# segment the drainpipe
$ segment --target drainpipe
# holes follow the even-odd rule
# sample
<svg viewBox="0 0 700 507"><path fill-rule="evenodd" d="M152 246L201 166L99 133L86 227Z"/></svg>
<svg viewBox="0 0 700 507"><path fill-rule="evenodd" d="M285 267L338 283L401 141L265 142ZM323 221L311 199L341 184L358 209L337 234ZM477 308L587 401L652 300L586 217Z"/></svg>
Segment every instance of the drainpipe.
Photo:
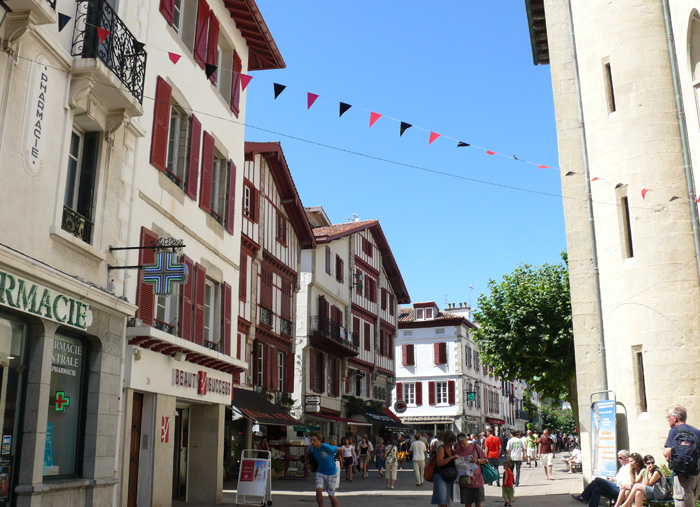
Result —
<svg viewBox="0 0 700 507"><path fill-rule="evenodd" d="M603 325L599 267L597 252L597 244L591 185L590 170L587 146L587 141L582 100L580 78L572 11L571 0L566 0L567 13L568 17L570 42L572 50L572 59L577 98L577 102L582 151L582 158L586 191L586 197L592 248L593 277L595 294L595 302L599 335L598 339L600 358L603 376L602 390L608 390L607 366L604 329Z"/></svg>
<svg viewBox="0 0 700 507"><path fill-rule="evenodd" d="M696 201L696 197L692 164L689 147L687 128L681 90L674 39L669 7L668 0L662 0L662 5L671 69L680 135L681 140L685 174L689 200L691 219L696 256L695 255L699 276L700 274L700 225Z"/></svg>

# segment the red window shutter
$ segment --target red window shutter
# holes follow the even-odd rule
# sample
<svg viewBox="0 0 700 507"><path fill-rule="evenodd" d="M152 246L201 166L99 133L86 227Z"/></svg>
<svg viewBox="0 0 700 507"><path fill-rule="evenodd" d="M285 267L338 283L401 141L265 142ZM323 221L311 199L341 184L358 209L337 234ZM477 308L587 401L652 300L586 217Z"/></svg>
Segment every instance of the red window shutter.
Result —
<svg viewBox="0 0 700 507"><path fill-rule="evenodd" d="M422 396L422 382L418 381L420 382L416 382L415 387L415 397L416 405L420 407L423 403Z"/></svg>
<svg viewBox="0 0 700 507"><path fill-rule="evenodd" d="M394 295L390 293L389 296L389 311L391 316L395 315L394 314Z"/></svg>
<svg viewBox="0 0 700 507"><path fill-rule="evenodd" d="M214 138L206 130L203 135L202 162L202 173L199 200L199 207L209 214L211 207L211 197L213 170L214 148Z"/></svg>
<svg viewBox="0 0 700 507"><path fill-rule="evenodd" d="M402 347L402 364L403 366L407 366L410 364L408 358L408 353L409 345L403 344Z"/></svg>
<svg viewBox="0 0 700 507"><path fill-rule="evenodd" d="M154 107L154 113L150 162L153 166L165 173L166 168L169 126L170 120L172 88L162 77L158 76L157 80L156 95Z"/></svg>
<svg viewBox="0 0 700 507"><path fill-rule="evenodd" d="M324 295L320 295L319 298L319 310L318 308L319 316L319 324L324 327L326 317L324 314L326 306L325 299Z"/></svg>
<svg viewBox="0 0 700 507"><path fill-rule="evenodd" d="M209 14L210 10L206 0L198 0L198 8L196 24L196 28L194 52L195 61L203 68L206 61L208 32Z"/></svg>
<svg viewBox="0 0 700 507"><path fill-rule="evenodd" d="M318 352L318 363L317 367L319 371L319 377L320 381L319 392L325 392L325 369L324 356L322 352Z"/></svg>
<svg viewBox="0 0 700 507"><path fill-rule="evenodd" d="M440 364L447 364L447 352L446 348L447 344L445 343L440 343L439 345L440 353Z"/></svg>
<svg viewBox="0 0 700 507"><path fill-rule="evenodd" d="M222 306L223 304L222 313L222 334L221 338L223 341L223 346L221 350L226 355L231 355L231 344L232 312L232 288L228 283L224 282L222 285Z"/></svg>
<svg viewBox="0 0 700 507"><path fill-rule="evenodd" d="M403 400L403 386L401 382L397 382L396 385L396 392L397 400Z"/></svg>
<svg viewBox="0 0 700 507"><path fill-rule="evenodd" d="M434 364L439 365L437 364L441 364L440 361L440 344L438 343L434 343Z"/></svg>
<svg viewBox="0 0 700 507"><path fill-rule="evenodd" d="M360 341L360 323L359 318L355 317L353 317L353 326L352 330L353 336L353 343L354 345L359 347Z"/></svg>
<svg viewBox="0 0 700 507"><path fill-rule="evenodd" d="M206 63L216 66L217 64L217 55L219 32L219 22L213 11L210 11L209 16L209 27L207 49L207 58ZM210 81L215 84L218 68L210 77Z"/></svg>
<svg viewBox="0 0 700 507"><path fill-rule="evenodd" d="M365 322L364 325L364 344L366 352L371 350L371 331L370 324Z"/></svg>
<svg viewBox="0 0 700 507"><path fill-rule="evenodd" d="M269 390L273 392L277 391L278 373L278 351L276 347L270 345L270 357L268 362L270 373L270 381Z"/></svg>
<svg viewBox="0 0 700 507"><path fill-rule="evenodd" d="M247 283L248 272L247 267L247 261L248 257L246 251L241 251L240 271L239 290L239 298L245 302L246 301Z"/></svg>
<svg viewBox="0 0 700 507"><path fill-rule="evenodd" d="M236 333L237 338L236 343L236 358L241 359L241 344L244 339L245 339L245 335L241 333Z"/></svg>
<svg viewBox="0 0 700 507"><path fill-rule="evenodd" d="M139 269L137 292L137 302L138 308L136 316L142 320L145 326L154 326L155 305L154 285L143 283L143 271ZM158 235L143 226L141 232L140 246L152 246L156 244L158 240ZM155 249L143 249L139 251L139 264L144 265L155 264Z"/></svg>
<svg viewBox="0 0 700 507"><path fill-rule="evenodd" d="M261 286L260 305L268 309L268 310L272 310L272 289L273 281L272 283L273 276L271 272L265 268L261 268Z"/></svg>
<svg viewBox="0 0 700 507"><path fill-rule="evenodd" d="M193 336L193 341L200 345L204 345L204 321L205 307L206 273L205 267L198 263L195 266L195 283L194 317Z"/></svg>
<svg viewBox="0 0 700 507"><path fill-rule="evenodd" d="M414 364L415 366L415 345L411 344L412 345L408 345L408 364L413 366Z"/></svg>
<svg viewBox="0 0 700 507"><path fill-rule="evenodd" d="M451 380L449 381L448 382L448 404L453 405L455 404L455 381Z"/></svg>
<svg viewBox="0 0 700 507"><path fill-rule="evenodd" d="M252 194L253 209L252 210L252 218L255 223L258 223L259 219L259 212L260 192L258 189L254 189L254 191Z"/></svg>
<svg viewBox="0 0 700 507"><path fill-rule="evenodd" d="M386 289L382 288L381 291L381 308L382 310L386 310L387 306L387 293Z"/></svg>
<svg viewBox="0 0 700 507"><path fill-rule="evenodd" d="M435 383L434 381L430 381L429 380L428 385L429 405L435 405Z"/></svg>
<svg viewBox="0 0 700 507"><path fill-rule="evenodd" d="M331 272L331 250L329 246L326 246L325 254L326 256L326 264L325 269L328 274L332 273Z"/></svg>
<svg viewBox="0 0 700 507"><path fill-rule="evenodd" d="M169 24L172 26L174 21L174 0L160 0L160 11L163 15Z"/></svg>
<svg viewBox="0 0 700 507"><path fill-rule="evenodd" d="M230 103L231 109L237 119L240 111L240 100L241 88L240 84L241 80L242 63L240 57L236 51L234 51L233 59L232 78L231 105Z"/></svg>
<svg viewBox="0 0 700 507"><path fill-rule="evenodd" d="M291 351L286 353L286 357L285 382L285 392L292 393L294 389L294 374L295 368L294 355Z"/></svg>
<svg viewBox="0 0 700 507"><path fill-rule="evenodd" d="M310 348L309 353L309 386L312 391L317 392L316 384L315 380L316 374L316 351Z"/></svg>
<svg viewBox="0 0 700 507"><path fill-rule="evenodd" d="M189 149L188 164L186 184L186 193L191 199L196 200L197 192L197 187L199 176L201 131L202 132L201 123L194 114L190 118L190 136Z"/></svg>
<svg viewBox="0 0 700 507"><path fill-rule="evenodd" d="M225 226L228 233L233 234L234 230L235 212L235 195L236 173L236 167L232 160L229 160L228 165L228 181L227 204Z"/></svg>
<svg viewBox="0 0 700 507"><path fill-rule="evenodd" d="M335 359L335 386L334 393L333 393L335 397L339 397L340 395L340 373L341 363L339 359Z"/></svg>
<svg viewBox="0 0 700 507"><path fill-rule="evenodd" d="M194 276L194 263L190 258L183 254L182 262L186 267L188 273L187 282L181 285L180 314L180 336L184 339L192 341L193 300Z"/></svg>

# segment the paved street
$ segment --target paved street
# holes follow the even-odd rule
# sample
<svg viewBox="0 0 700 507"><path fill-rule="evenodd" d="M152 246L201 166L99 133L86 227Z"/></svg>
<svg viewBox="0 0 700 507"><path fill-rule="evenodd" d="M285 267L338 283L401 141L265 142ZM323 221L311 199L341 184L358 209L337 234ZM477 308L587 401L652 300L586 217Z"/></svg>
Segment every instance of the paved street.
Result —
<svg viewBox="0 0 700 507"><path fill-rule="evenodd" d="M369 497L376 497L377 507L414 507L430 505L432 483L426 483L420 488L415 486L414 474L407 462L408 468L399 472L395 490L387 490L383 481L374 469L366 481L357 475L351 484L343 479L338 493L339 505L343 507L366 507ZM545 481L542 467L532 468L522 467L520 486L515 491L516 497L513 504L519 507L540 507L570 505L580 505L568 496L574 492L580 492L583 486L581 474L567 475L561 460L557 459L554 475L555 481ZM281 480L273 481L273 505L285 507L312 507L316 505L312 479L303 481ZM483 505L491 507L502 506L501 488L493 486L486 486L486 500ZM224 485L224 498L226 503L235 503L235 490L228 489ZM327 496L324 496L324 506L331 506Z"/></svg>

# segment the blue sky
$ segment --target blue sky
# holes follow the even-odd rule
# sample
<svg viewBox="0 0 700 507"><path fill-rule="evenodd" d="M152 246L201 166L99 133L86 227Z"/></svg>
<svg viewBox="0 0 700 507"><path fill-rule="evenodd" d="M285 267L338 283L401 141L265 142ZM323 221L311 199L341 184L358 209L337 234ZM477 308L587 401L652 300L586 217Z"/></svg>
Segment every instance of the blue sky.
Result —
<svg viewBox="0 0 700 507"><path fill-rule="evenodd" d="M247 96L246 139L250 141L280 141L304 206L322 205L333 222L344 222L356 214L362 219L379 219L413 301L459 302L469 300L468 285L473 284L472 305L486 289L489 277L498 280L521 263L559 262L559 252L566 248L562 200L536 192L560 195L560 172L485 153L472 147L457 148L455 141L440 138L428 146L429 130L498 152L557 168L558 158L549 67L533 65L524 2L419 1L357 0L352 2L256 0L288 67L283 70L254 72ZM399 137L399 122L383 117L369 129L369 110L415 125ZM306 110L306 91L321 95L312 108ZM339 100L354 105L342 118L338 119ZM273 82L287 85L287 89L274 101ZM406 166L458 175L450 177Z"/></svg>

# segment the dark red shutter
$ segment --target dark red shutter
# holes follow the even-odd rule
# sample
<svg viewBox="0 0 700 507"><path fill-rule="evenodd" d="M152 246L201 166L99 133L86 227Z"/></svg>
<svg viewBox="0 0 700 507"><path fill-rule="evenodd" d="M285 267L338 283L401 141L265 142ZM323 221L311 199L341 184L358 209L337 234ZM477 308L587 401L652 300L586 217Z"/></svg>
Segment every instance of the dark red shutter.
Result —
<svg viewBox="0 0 700 507"><path fill-rule="evenodd" d="M261 284L260 305L265 308L271 311L272 309L272 295L273 275L270 271L263 267L260 272Z"/></svg>
<svg viewBox="0 0 700 507"><path fill-rule="evenodd" d="M182 261L188 272L187 282L181 285L182 289L181 294L180 321L180 336L184 339L192 341L193 300L194 276L194 263L190 258L183 254Z"/></svg>
<svg viewBox="0 0 700 507"><path fill-rule="evenodd" d="M329 246L326 246L325 254L326 256L326 264L325 269L328 274L332 273L331 272L331 250Z"/></svg>
<svg viewBox="0 0 700 507"><path fill-rule="evenodd" d="M333 395L336 397L340 397L340 370L341 364L339 359L334 359L335 363L335 372L334 387L334 391Z"/></svg>
<svg viewBox="0 0 700 507"><path fill-rule="evenodd" d="M403 400L403 386L401 382L397 382L396 385L396 394L397 400Z"/></svg>
<svg viewBox="0 0 700 507"><path fill-rule="evenodd" d="M248 271L247 270L247 262L248 256L246 252L242 250L241 253L240 269L239 292L239 297L242 301L246 301Z"/></svg>
<svg viewBox="0 0 700 507"><path fill-rule="evenodd" d="M371 350L371 333L370 324L366 322L364 324L364 329L365 339L364 343L366 352Z"/></svg>
<svg viewBox="0 0 700 507"><path fill-rule="evenodd" d="M154 109L150 163L164 173L166 169L167 159L168 135L169 129L171 104L172 88L162 77L158 76L157 80L156 95Z"/></svg>
<svg viewBox="0 0 700 507"><path fill-rule="evenodd" d="M237 332L236 335L236 358L241 359L241 344L245 339L245 335Z"/></svg>
<svg viewBox="0 0 700 507"><path fill-rule="evenodd" d="M186 189L186 193L191 199L196 200L197 192L197 187L199 175L200 155L201 131L201 123L194 114L190 118L190 135Z"/></svg>
<svg viewBox="0 0 700 507"><path fill-rule="evenodd" d="M210 11L209 16L209 27L207 49L207 58L206 63L216 66L217 64L217 55L219 32L219 22L213 11ZM215 84L216 80L217 71L214 71L210 77L210 81Z"/></svg>
<svg viewBox="0 0 700 507"><path fill-rule="evenodd" d="M222 334L221 338L223 341L223 346L221 350L226 355L231 355L232 308L232 288L228 283L224 282L222 285L222 303L223 307L222 312Z"/></svg>
<svg viewBox="0 0 700 507"><path fill-rule="evenodd" d="M294 355L291 351L286 353L286 367L285 374L286 378L285 385L285 392L290 393L294 392L294 374L295 368Z"/></svg>
<svg viewBox="0 0 700 507"><path fill-rule="evenodd" d="M440 361L440 343L434 343L434 364L441 364Z"/></svg>
<svg viewBox="0 0 700 507"><path fill-rule="evenodd" d="M453 405L455 404L455 381L451 380L449 381L448 382L448 404Z"/></svg>
<svg viewBox="0 0 700 507"><path fill-rule="evenodd" d="M390 293L389 296L389 309L390 315L394 316L394 295Z"/></svg>
<svg viewBox="0 0 700 507"><path fill-rule="evenodd" d="M315 392L318 392L316 385L315 379L316 375L316 352L314 349L310 349L309 352L309 385L310 389Z"/></svg>
<svg viewBox="0 0 700 507"><path fill-rule="evenodd" d="M278 371L277 372L278 364L278 352L276 347L270 345L270 357L268 361L268 365L270 366L270 384L268 389L273 392L277 391L277 387Z"/></svg>
<svg viewBox="0 0 700 507"><path fill-rule="evenodd" d="M382 310L386 310L387 306L387 292L385 288L382 288L381 291L381 308Z"/></svg>
<svg viewBox="0 0 700 507"><path fill-rule="evenodd" d="M318 352L317 357L318 363L317 368L319 372L319 377L320 381L319 386L319 392L325 392L325 369L324 356L322 352Z"/></svg>
<svg viewBox="0 0 700 507"><path fill-rule="evenodd" d="M160 11L163 15L169 24L172 26L174 21L174 0L160 0Z"/></svg>
<svg viewBox="0 0 700 507"><path fill-rule="evenodd" d="M429 405L435 405L435 382L433 381L429 381L428 384L428 391Z"/></svg>
<svg viewBox="0 0 700 507"><path fill-rule="evenodd" d="M325 321L326 316L324 314L326 306L325 299L324 295L320 295L319 298L319 307L318 311L320 329L324 329Z"/></svg>
<svg viewBox="0 0 700 507"><path fill-rule="evenodd" d="M233 113L238 118L240 110L240 100L241 88L240 84L241 80L242 63L238 53L234 51L233 60L232 79L231 102L230 106Z"/></svg>
<svg viewBox="0 0 700 507"><path fill-rule="evenodd" d="M236 173L236 167L232 160L229 160L228 165L228 182L227 205L225 225L227 231L232 235L234 231L235 209L235 195Z"/></svg>
<svg viewBox="0 0 700 507"><path fill-rule="evenodd" d="M447 364L447 356L446 343L440 343L440 348L439 346L440 352L440 364Z"/></svg>
<svg viewBox="0 0 700 507"><path fill-rule="evenodd" d="M355 317L353 317L353 325L352 329L353 337L353 344L359 347L360 341L360 323L359 318Z"/></svg>
<svg viewBox="0 0 700 507"><path fill-rule="evenodd" d="M416 382L415 387L415 397L416 405L420 407L423 403L422 396L422 382L418 381L420 382Z"/></svg>
<svg viewBox="0 0 700 507"><path fill-rule="evenodd" d="M415 366L415 349L413 344L409 345L408 346L408 364L413 366L414 364Z"/></svg>
<svg viewBox="0 0 700 507"><path fill-rule="evenodd" d="M137 304L138 308L136 316L141 319L145 326L154 326L155 305L154 285L143 283L143 271L139 269L137 293ZM158 235L143 226L141 232L140 246L152 246L156 244L158 240ZM155 249L141 249L139 252L139 265L147 265L155 263Z"/></svg>
<svg viewBox="0 0 700 507"><path fill-rule="evenodd" d="M207 53L208 27L210 10L206 0L198 0L198 5L194 52L195 61L204 69Z"/></svg>
<svg viewBox="0 0 700 507"><path fill-rule="evenodd" d="M199 207L208 213L211 211L211 198L213 170L214 148L214 138L206 130L203 135L202 162L202 169L201 184L199 198Z"/></svg>
<svg viewBox="0 0 700 507"><path fill-rule="evenodd" d="M408 358L408 351L409 345L403 344L402 347L402 365L405 366L409 365Z"/></svg>
<svg viewBox="0 0 700 507"><path fill-rule="evenodd" d="M195 266L195 284L194 314L193 337L193 341L200 345L204 345L204 325L205 305L206 277L206 271L205 267L198 263Z"/></svg>

